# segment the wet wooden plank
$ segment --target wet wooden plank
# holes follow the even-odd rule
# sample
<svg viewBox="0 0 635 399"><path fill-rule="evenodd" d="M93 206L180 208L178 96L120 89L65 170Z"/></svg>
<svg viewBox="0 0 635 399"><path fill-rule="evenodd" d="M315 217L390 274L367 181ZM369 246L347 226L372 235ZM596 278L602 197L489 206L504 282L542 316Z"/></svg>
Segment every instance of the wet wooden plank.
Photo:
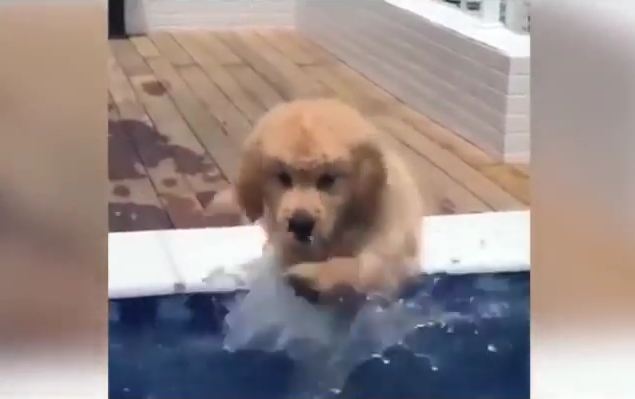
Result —
<svg viewBox="0 0 635 399"><path fill-rule="evenodd" d="M167 58L173 65L180 66L191 65L195 63L189 53L183 49L179 43L177 43L169 32L158 31L149 34L149 37L163 56Z"/></svg>
<svg viewBox="0 0 635 399"><path fill-rule="evenodd" d="M166 199L175 196L183 196L190 200L194 200L196 198L189 188L183 176L177 172L176 163L174 156L166 140L154 127L153 123L145 112L145 108L137 101L135 93L127 77L112 54L108 59L109 71L110 91L120 114L119 129L127 134L134 144L161 203L175 226L183 226L185 218L181 217L182 211L177 207L172 206Z"/></svg>
<svg viewBox="0 0 635 399"><path fill-rule="evenodd" d="M297 89L294 87L293 83L288 81L280 70L272 65L260 54L248 46L242 39L244 32L219 32L215 34L225 43L249 65L269 81L272 85L278 89L286 101L298 97Z"/></svg>
<svg viewBox="0 0 635 399"><path fill-rule="evenodd" d="M178 93L179 87L171 88L178 83L159 78L154 74L154 70L149 67L150 74L138 76L128 76L131 83L135 96L144 107L155 125L166 137L173 144L191 152L181 151L176 150L175 159L178 163L182 173L194 176L205 172L203 171L209 167L204 164L209 157L172 100L169 93ZM119 53L116 48L114 52L119 64L125 69L124 65L129 63L128 53ZM159 63L164 66L169 64L155 59L153 65L156 70Z"/></svg>
<svg viewBox="0 0 635 399"><path fill-rule="evenodd" d="M432 120L426 116L411 109L404 105L398 105L392 110L395 115L446 149L453 152L467 163L475 167L479 167L496 163L496 161L485 152L450 130Z"/></svg>
<svg viewBox="0 0 635 399"><path fill-rule="evenodd" d="M109 96L112 100L113 105L117 107L120 119L125 120L137 120L143 123L152 124L147 116L144 107L138 103L134 91L130 85L128 78L114 56L111 48L107 60L108 64Z"/></svg>
<svg viewBox="0 0 635 399"><path fill-rule="evenodd" d="M433 121L427 117L410 109L403 104L393 111L395 115L446 150L451 152L461 159L466 163L480 172L526 205L530 205L529 182L528 174L519 173L518 169L513 165L506 164L496 160L476 146L450 130Z"/></svg>
<svg viewBox="0 0 635 399"><path fill-rule="evenodd" d="M319 80L333 90L337 92L337 96L342 100L352 105L362 113L368 115L377 115L388 114L389 103L386 99L380 98L372 93L370 95L363 92L358 89L351 80L343 78L338 74L338 65L318 65L316 66L308 66L303 68L307 74Z"/></svg>
<svg viewBox="0 0 635 399"><path fill-rule="evenodd" d="M527 206L531 203L530 184L529 177L520 170L515 165L499 164L495 164L493 165L486 165L478 168L479 172L488 177L490 180L495 182L518 198Z"/></svg>
<svg viewBox="0 0 635 399"><path fill-rule="evenodd" d="M296 33L287 29L270 29L266 30L261 30L257 32L270 45L277 49L291 61L297 65L301 66L318 64L323 61L323 59L300 45L300 43L295 39Z"/></svg>
<svg viewBox="0 0 635 399"><path fill-rule="evenodd" d="M173 228L173 224L159 199L131 140L120 121L119 113L113 100L109 108L108 137L109 194L108 205L109 232L166 229Z"/></svg>
<svg viewBox="0 0 635 399"><path fill-rule="evenodd" d="M163 139L169 147L173 155L177 172L184 176L187 183L195 194L214 192L219 175L216 165L193 133L191 129L167 94L156 95L146 92L148 85L155 83L155 77L148 78L140 77L131 77L131 83L140 101L145 107L156 128L160 133Z"/></svg>
<svg viewBox="0 0 635 399"><path fill-rule="evenodd" d="M301 68L297 66L276 49L272 47L254 32L246 31L234 32L221 32L216 35L229 46L242 58L271 83L282 95L287 100L302 98L320 97L328 94L328 90L322 85L303 72Z"/></svg>
<svg viewBox="0 0 635 399"><path fill-rule="evenodd" d="M205 157L203 149L193 136L178 112L170 102L165 93L159 95L147 94L143 85L157 81L153 75L126 77L118 62L126 63L125 56L122 60L111 57L109 61L113 98L120 110L122 127L132 138L162 203L176 228L201 227L207 226L203 211L203 205L198 197L212 198L215 193L207 191L197 192L192 188L205 179L214 182L219 178L213 174L213 166Z"/></svg>
<svg viewBox="0 0 635 399"><path fill-rule="evenodd" d="M195 96L205 104L209 113L213 115L221 124L229 136L236 144L241 145L245 137L251 130L252 124L247 118L223 93L209 78L198 65L179 68L179 72L183 79L188 85Z"/></svg>
<svg viewBox="0 0 635 399"><path fill-rule="evenodd" d="M281 94L274 89L271 85L258 74L249 66L245 65L234 65L226 67L229 72L252 97L258 100L261 105L267 109L270 109L279 104L285 101Z"/></svg>
<svg viewBox="0 0 635 399"><path fill-rule="evenodd" d="M433 215L450 214L461 213L476 213L492 211L490 207L463 187L455 182L441 170L424 158L389 134L384 133L384 137L386 141L399 155L407 164L419 186L422 197L426 205L426 215Z"/></svg>
<svg viewBox="0 0 635 399"><path fill-rule="evenodd" d="M155 74L156 78L160 81L171 98L174 104L189 126L192 132L210 155L215 164L219 167L224 176L230 180L234 180L238 174L240 147L226 135L222 125L213 115L208 112L204 104L200 102L180 75L170 63L162 57L148 59L148 63ZM212 191L216 189L213 182L205 180L204 184L199 184L195 191Z"/></svg>
<svg viewBox="0 0 635 399"><path fill-rule="evenodd" d="M189 53L196 61L212 82L218 86L223 92L250 121L254 124L265 111L264 107L248 94L226 69L207 53L204 47L195 36L187 32L175 32L174 37Z"/></svg>
<svg viewBox="0 0 635 399"><path fill-rule="evenodd" d="M337 63L340 62L336 56L310 39L306 36L299 32L295 32L289 35L289 40L293 41L297 46L301 48L305 51L310 54L315 61L315 64L327 64L335 62Z"/></svg>
<svg viewBox="0 0 635 399"><path fill-rule="evenodd" d="M401 142L427 159L438 168L442 170L454 180L476 196L494 210L517 210L524 209L525 205L499 186L464 162L458 157L449 151L442 148L437 144L411 127L395 118L382 116L373 118L375 124L389 132Z"/></svg>
<svg viewBox="0 0 635 399"><path fill-rule="evenodd" d="M214 32L202 31L204 32L194 32L194 34L217 62L222 65L238 65L243 64L244 61L238 56L224 43L217 38Z"/></svg>
<svg viewBox="0 0 635 399"><path fill-rule="evenodd" d="M159 57L160 53L158 49L152 41L146 36L134 36L129 39L134 46L139 54L144 58Z"/></svg>
<svg viewBox="0 0 635 399"><path fill-rule="evenodd" d="M122 57L127 60L126 64L121 66L127 76L134 76L147 75L151 74L151 71L129 40L123 39L115 39L109 41L110 47Z"/></svg>

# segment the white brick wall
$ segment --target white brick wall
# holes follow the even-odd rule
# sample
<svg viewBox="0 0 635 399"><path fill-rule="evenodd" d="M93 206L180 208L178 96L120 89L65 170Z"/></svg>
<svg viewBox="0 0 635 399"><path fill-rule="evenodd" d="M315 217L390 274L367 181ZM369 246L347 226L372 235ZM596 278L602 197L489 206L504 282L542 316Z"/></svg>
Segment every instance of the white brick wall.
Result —
<svg viewBox="0 0 635 399"><path fill-rule="evenodd" d="M198 28L217 29L241 27L294 26L294 0L127 0L126 9L127 29L129 33L140 33L165 28Z"/></svg>
<svg viewBox="0 0 635 399"><path fill-rule="evenodd" d="M438 16L430 19L396 7L381 0L365 0L363 6L356 2L333 0L298 0L296 15L297 28L404 101L462 135L496 157L512 161L525 161L529 159L529 68L528 41L526 48L516 49L517 36L509 38L510 32L502 28L457 30L450 26L462 18L470 18L450 8L437 9L450 22L447 26ZM475 31L483 40L464 32ZM434 6L448 7L443 4L429 2ZM429 0L418 0L421 4Z"/></svg>

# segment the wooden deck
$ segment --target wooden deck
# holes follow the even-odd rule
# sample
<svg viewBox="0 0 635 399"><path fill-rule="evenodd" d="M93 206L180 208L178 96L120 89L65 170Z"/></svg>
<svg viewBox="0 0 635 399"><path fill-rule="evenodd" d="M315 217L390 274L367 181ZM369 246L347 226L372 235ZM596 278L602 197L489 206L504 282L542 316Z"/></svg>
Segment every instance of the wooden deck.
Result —
<svg viewBox="0 0 635 399"><path fill-rule="evenodd" d="M236 177L241 142L259 116L278 102L303 97L336 96L358 108L386 132L416 173L419 181L431 190L433 213L441 214L523 209L529 206L529 188L527 167L500 164L474 146L421 114L414 111L321 48L292 31L268 30L264 31L216 32L193 31L153 33L149 36L110 41L109 74L109 174L110 184L109 213L110 231L116 231L234 225L239 221L236 215L206 214L205 207L216 193Z"/></svg>

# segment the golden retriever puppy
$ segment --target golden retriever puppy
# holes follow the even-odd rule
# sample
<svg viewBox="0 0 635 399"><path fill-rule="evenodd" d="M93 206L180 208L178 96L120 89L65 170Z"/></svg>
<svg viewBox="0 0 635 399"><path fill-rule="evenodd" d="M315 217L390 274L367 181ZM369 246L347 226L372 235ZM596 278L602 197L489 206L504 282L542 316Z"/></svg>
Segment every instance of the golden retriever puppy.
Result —
<svg viewBox="0 0 635 399"><path fill-rule="evenodd" d="M417 186L404 163L384 146L376 129L355 110L341 102L330 99L310 99L281 104L266 114L257 124L245 144L234 195L250 220L261 222L268 236L268 242L282 265L285 276L301 281L320 293L342 286L352 287L360 293L391 295L404 280L418 271L421 221L423 206Z"/></svg>

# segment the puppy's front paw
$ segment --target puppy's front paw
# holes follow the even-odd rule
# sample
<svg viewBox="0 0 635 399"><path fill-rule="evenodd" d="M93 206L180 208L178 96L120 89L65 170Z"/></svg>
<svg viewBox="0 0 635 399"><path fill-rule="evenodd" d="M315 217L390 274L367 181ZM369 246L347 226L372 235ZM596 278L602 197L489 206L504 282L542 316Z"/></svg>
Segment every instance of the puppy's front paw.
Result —
<svg viewBox="0 0 635 399"><path fill-rule="evenodd" d="M310 288L318 290L320 287L319 281L320 271L320 264L316 263L301 263L291 267L284 273L284 277L288 280L303 284Z"/></svg>
<svg viewBox="0 0 635 399"><path fill-rule="evenodd" d="M316 286L317 272L313 266L309 264L301 264L293 267L286 272L284 276L289 285L294 289L296 295L304 298L311 303L316 303L319 299L320 293Z"/></svg>
<svg viewBox="0 0 635 399"><path fill-rule="evenodd" d="M357 288L359 277L357 264L354 259L342 258L334 258L325 262L303 263L293 266L286 271L287 276L305 281L309 286L318 291L323 292L327 292L343 286Z"/></svg>
<svg viewBox="0 0 635 399"><path fill-rule="evenodd" d="M346 308L357 309L360 303L364 301L365 295L357 291L351 278L341 273L343 265L339 264L326 262L324 263L306 263L297 265L289 269L285 274L286 279L297 295L304 298L311 303L318 303L326 305L335 305L341 308ZM333 268L339 268L340 273L334 272Z"/></svg>

